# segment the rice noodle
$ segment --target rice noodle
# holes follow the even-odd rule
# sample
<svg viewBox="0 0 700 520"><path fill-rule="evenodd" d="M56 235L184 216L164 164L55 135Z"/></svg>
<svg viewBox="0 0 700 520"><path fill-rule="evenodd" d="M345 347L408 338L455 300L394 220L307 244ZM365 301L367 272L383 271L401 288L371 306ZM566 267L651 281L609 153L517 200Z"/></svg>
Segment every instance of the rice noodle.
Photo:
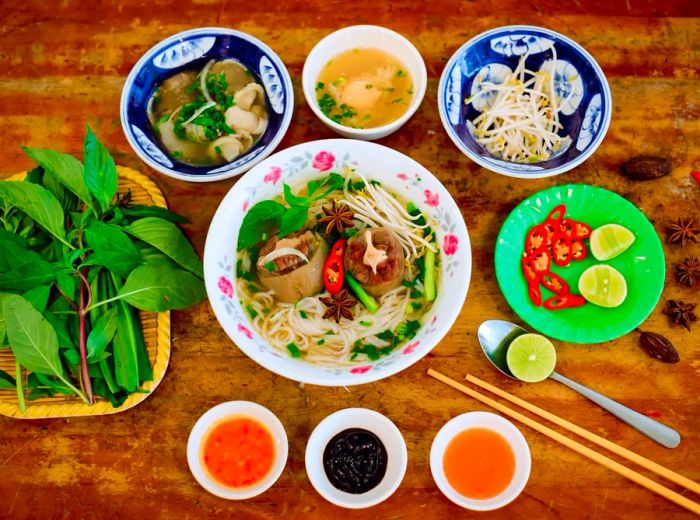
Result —
<svg viewBox="0 0 700 520"><path fill-rule="evenodd" d="M379 300L379 310L373 315L363 305L357 304L353 309L354 319L350 321L344 320L339 323L322 317L328 308L315 296L304 298L295 304L277 302L271 291L252 293L246 281L237 278L238 294L257 314L252 321L255 328L273 348L288 354L287 345L293 342L298 347L306 361L327 365L342 366L354 364L350 359L355 342L360 339L379 348L390 344L376 337L380 333L387 330L393 330L405 319L406 307L410 300L409 288L401 286L383 295ZM320 296L328 296L325 292Z"/></svg>
<svg viewBox="0 0 700 520"><path fill-rule="evenodd" d="M558 115L559 106L555 88L554 76L556 71L557 57L556 48L552 46L552 60L544 64L539 71L531 71L524 65L530 53L522 55L515 70L507 76L503 82L498 84L487 82L481 83L482 90L466 101L466 104L472 103L478 96L495 94L495 98L489 107L473 120L476 140L494 156L515 162L536 162L548 159L568 141L568 137L558 135L558 131L563 128Z"/></svg>

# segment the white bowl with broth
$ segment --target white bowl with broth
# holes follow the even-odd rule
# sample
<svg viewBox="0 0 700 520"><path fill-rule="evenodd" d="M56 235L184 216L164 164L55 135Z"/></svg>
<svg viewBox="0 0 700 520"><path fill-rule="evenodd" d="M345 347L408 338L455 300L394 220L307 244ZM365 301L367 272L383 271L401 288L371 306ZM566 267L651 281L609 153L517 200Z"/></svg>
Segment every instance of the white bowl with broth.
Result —
<svg viewBox="0 0 700 520"><path fill-rule="evenodd" d="M342 136L365 140L376 140L397 131L416 111L423 100L427 83L427 74L424 62L416 47L402 35L384 27L369 25L360 25L343 28L327 36L317 43L305 61L302 77L302 85L307 103L324 124ZM322 98L330 95L335 104L330 110Z"/></svg>
<svg viewBox="0 0 700 520"><path fill-rule="evenodd" d="M238 348L264 367L280 375L300 382L329 386L343 386L372 382L397 373L416 362L436 346L456 320L467 293L471 272L471 250L467 229L458 207L443 185L427 170L407 156L383 146L356 140L332 139L298 145L277 153L259 164L236 183L223 200L212 221L207 238L204 259L205 282L210 302L218 321ZM423 263L435 266L435 298L428 300L428 282L416 275L410 288L403 283L376 297L380 307L374 315L361 302L351 306L352 318L341 318L338 323L321 315L326 310L319 302L321 297L328 297L326 290L302 297L295 303L280 302L275 291L262 288L252 266L260 273L260 263L238 264L246 250L237 251L240 236L248 235L241 223L253 214L249 211L263 201L282 200L283 185L288 185L295 196L304 194L300 189L311 181L330 178L332 174L354 178L361 173L372 187L383 189L400 209L410 202L425 219L426 236L434 252L434 262L428 262L427 246L416 249L415 258L424 258ZM333 192L340 204L355 200L353 193L368 197L373 192L363 184L354 192ZM323 234L326 225L318 226L310 212L303 231ZM395 234L405 240L399 227ZM267 240L277 232L272 227ZM421 263L414 259L405 265Z"/></svg>

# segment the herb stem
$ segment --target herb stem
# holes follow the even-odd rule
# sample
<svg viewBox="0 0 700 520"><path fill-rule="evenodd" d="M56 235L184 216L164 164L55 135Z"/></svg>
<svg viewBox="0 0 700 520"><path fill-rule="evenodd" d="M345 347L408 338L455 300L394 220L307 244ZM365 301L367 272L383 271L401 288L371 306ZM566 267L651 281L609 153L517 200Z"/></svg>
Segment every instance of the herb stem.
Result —
<svg viewBox="0 0 700 520"><path fill-rule="evenodd" d="M85 312L88 312L101 306L121 299L125 296L123 295L116 295L116 296L103 300L86 307Z"/></svg>
<svg viewBox="0 0 700 520"><path fill-rule="evenodd" d="M78 308L74 301L62 290L60 286L59 286L57 282L55 285L58 291L61 295L77 312Z"/></svg>
<svg viewBox="0 0 700 520"><path fill-rule="evenodd" d="M87 312L86 308L90 306L91 298L91 293L90 286L84 272L78 271L81 278L80 291L79 326L79 348L81 360L81 380L86 396L88 404L92 404L94 401L91 382L88 369L86 347L86 316Z"/></svg>
<svg viewBox="0 0 700 520"><path fill-rule="evenodd" d="M15 362L16 368L16 388L17 392L19 409L23 412L26 411L26 404L23 385L22 378L22 368L18 360Z"/></svg>
<svg viewBox="0 0 700 520"><path fill-rule="evenodd" d="M373 314L379 309L379 305L375 299L365 291L359 282L348 272L345 272L345 281L355 295L366 308Z"/></svg>

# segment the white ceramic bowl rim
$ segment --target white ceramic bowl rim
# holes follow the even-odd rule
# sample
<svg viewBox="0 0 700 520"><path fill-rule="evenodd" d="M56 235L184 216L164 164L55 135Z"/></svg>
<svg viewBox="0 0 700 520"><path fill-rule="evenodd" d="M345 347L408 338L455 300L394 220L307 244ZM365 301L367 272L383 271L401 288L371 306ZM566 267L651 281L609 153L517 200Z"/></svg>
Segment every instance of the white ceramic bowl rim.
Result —
<svg viewBox="0 0 700 520"><path fill-rule="evenodd" d="M479 165L491 171L511 177L529 179L545 178L563 173L577 167L585 161L595 152L602 142L610 125L612 114L612 96L608 81L601 67L592 55L582 46L570 38L558 32L538 26L526 25L510 25L492 29L476 35L457 49L448 61L442 72L437 92L437 98L440 118L447 133L458 149ZM490 163L484 160L465 146L453 130L447 118L442 94L446 86L447 78L447 71L451 69L455 61L459 59L465 50L478 41L488 38L504 31L516 31L518 30L526 30L539 32L560 39L578 51L588 60L600 79L604 98L608 109L603 115L603 119L599 131L594 140L583 153L571 161L555 168L541 171L534 171L525 173Z"/></svg>
<svg viewBox="0 0 700 520"><path fill-rule="evenodd" d="M305 453L305 463L307 474L313 486L321 496L335 505L352 509L366 508L378 504L391 496L400 485L406 472L408 457L406 445L402 434L393 422L385 416L373 410L362 408L348 408L337 411L323 419L316 427L309 438ZM337 434L349 428L362 428L375 434L382 442L387 452L387 468L383 480L375 487L365 493L356 495L340 491L332 485L327 476L323 464L323 453L328 442Z"/></svg>
<svg viewBox="0 0 700 520"><path fill-rule="evenodd" d="M294 104L294 91L290 75L285 65L276 53L267 45L260 40L244 32L220 27L205 27L181 31L160 41L150 48L136 63L132 68L123 86L120 101L120 116L122 129L132 149L148 166L169 177L190 182L210 182L227 179L241 174L243 170L250 169L270 155L277 147L286 133L291 122ZM160 164L142 152L140 147L127 127L128 117L128 104L129 92L141 68L158 53L181 38L211 33L213 32L225 35L230 35L247 40L263 50L278 68L285 86L285 109L282 123L274 137L261 153L239 167L217 174L197 175L181 173Z"/></svg>
<svg viewBox="0 0 700 520"><path fill-rule="evenodd" d="M531 457L529 447L526 440L518 428L509 421L501 416L490 412L476 411L462 414L453 418L442 427L436 436L432 444L430 454L430 466L433 477L438 487L447 498L459 506L476 511L487 511L497 509L506 505L517 498L525 487L529 478L531 467ZM490 429L499 433L507 440L513 450L515 457L515 472L512 480L505 490L497 496L487 499L473 499L460 494L448 482L443 470L443 458L446 447L455 435L467 429L480 427Z"/></svg>
<svg viewBox="0 0 700 520"><path fill-rule="evenodd" d="M307 57L302 73L302 86L307 102L316 116L333 129L358 137L375 133L381 133L389 129L401 127L418 109L424 97L427 86L427 70L423 58L413 43L401 34L386 27L366 24L350 26L337 30L321 39L313 48ZM361 30L372 30L392 37L403 43L418 65L421 78L414 78L414 85L419 84L419 90L414 90L411 103L404 114L395 120L381 126L364 129L353 128L339 124L328 118L320 109L314 95L316 79L311 77L307 64L319 51L325 45L334 39L347 33L355 32ZM357 48L368 47L363 44L357 44Z"/></svg>
<svg viewBox="0 0 700 520"><path fill-rule="evenodd" d="M437 345L457 319L468 290L471 273L471 250L468 232L459 208L445 187L427 170L414 160L392 149L370 142L346 139L329 139L301 144L276 153L242 176L223 199L212 220L205 245L204 262L205 283L210 303L219 322L228 335L242 351L262 366L275 373L300 382L326 386L345 386L373 382L400 372L419 360ZM391 190L403 195L436 222L434 226L441 252L440 288L437 299L424 317L422 326L412 341L379 360L342 367L331 367L308 363L281 353L268 345L253 328L234 291L234 266L237 235L244 211L257 202L281 194L283 182L294 184L334 171L339 172L352 164L369 177L378 179ZM317 160L322 160L323 169L313 169Z"/></svg>
<svg viewBox="0 0 700 520"><path fill-rule="evenodd" d="M284 469L288 455L288 441L284 427L278 418L268 409L256 403L248 401L230 401L216 405L203 414L196 422L189 435L187 447L187 458L190 471L201 486L211 493L222 498L234 500L241 500L251 498L260 494L267 490L278 480ZM270 432L275 443L276 459L270 472L263 480L253 486L237 489L227 487L222 485L210 478L202 464L200 455L202 444L207 433L214 424L226 418L250 417L264 424Z"/></svg>

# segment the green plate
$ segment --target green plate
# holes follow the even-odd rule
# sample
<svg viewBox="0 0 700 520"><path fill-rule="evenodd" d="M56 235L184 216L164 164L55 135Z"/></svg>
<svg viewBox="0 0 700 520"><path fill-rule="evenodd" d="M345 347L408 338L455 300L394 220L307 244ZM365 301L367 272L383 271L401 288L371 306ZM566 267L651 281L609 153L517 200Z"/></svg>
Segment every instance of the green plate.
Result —
<svg viewBox="0 0 700 520"><path fill-rule="evenodd" d="M651 223L637 207L616 193L590 185L569 184L554 187L538 192L524 200L510 213L499 232L495 250L495 267L499 286L511 308L531 327L548 336L564 341L583 343L595 343L615 339L632 331L645 320L657 304L664 286L665 272L665 260L661 242ZM597 261L590 253L588 239L584 240L589 253L585 260L572 262L566 267L553 266L552 271L567 280L572 294L578 294L578 279L584 270L597 263L607 263L621 272L627 281L628 296L618 308L603 308L588 302L580 307L551 311L533 304L528 294L527 284L521 269L521 261L526 235L532 226L542 222L554 207L563 203L567 205L566 217L587 223L594 229L604 224L615 223L625 226L635 234L636 240L629 249L614 259L604 262ZM543 301L554 294L541 286Z"/></svg>

